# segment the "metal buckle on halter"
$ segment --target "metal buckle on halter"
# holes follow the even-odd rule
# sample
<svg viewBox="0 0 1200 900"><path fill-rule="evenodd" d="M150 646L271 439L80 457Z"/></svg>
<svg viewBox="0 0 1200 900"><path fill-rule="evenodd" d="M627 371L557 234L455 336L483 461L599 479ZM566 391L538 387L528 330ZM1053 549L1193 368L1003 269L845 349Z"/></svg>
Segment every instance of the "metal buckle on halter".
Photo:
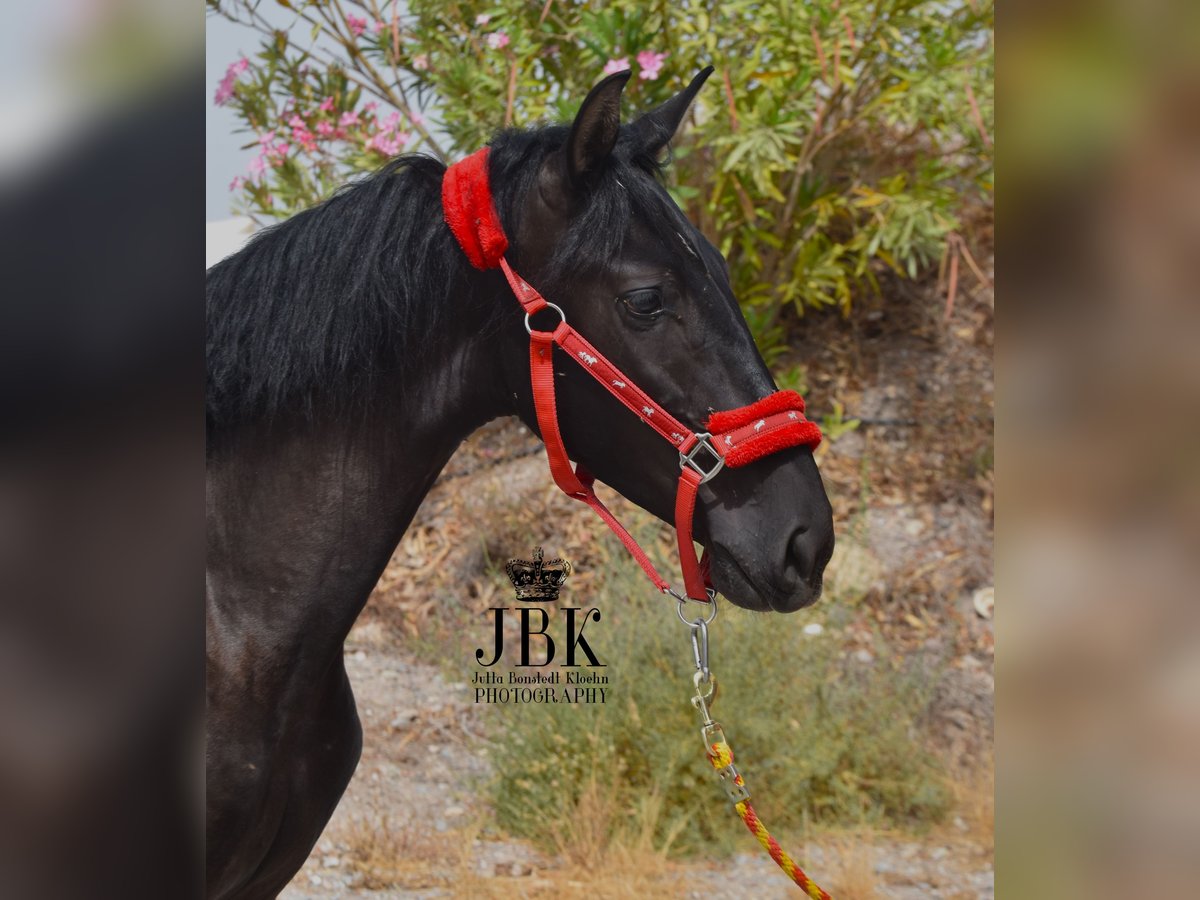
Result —
<svg viewBox="0 0 1200 900"><path fill-rule="evenodd" d="M701 483L705 483L712 479L725 465L725 459L708 440L712 437L711 433L696 433L696 443L686 452L680 452L680 468L690 468L701 476ZM706 470L701 463L696 460L695 456L702 449L706 451L717 461L712 467Z"/></svg>

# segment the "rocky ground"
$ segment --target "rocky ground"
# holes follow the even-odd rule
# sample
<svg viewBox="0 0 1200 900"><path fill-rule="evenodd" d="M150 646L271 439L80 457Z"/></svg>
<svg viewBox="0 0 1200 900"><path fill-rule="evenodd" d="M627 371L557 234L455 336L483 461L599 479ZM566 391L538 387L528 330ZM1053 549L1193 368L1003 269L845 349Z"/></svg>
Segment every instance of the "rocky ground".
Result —
<svg viewBox="0 0 1200 900"><path fill-rule="evenodd" d="M795 891L747 835L746 852L722 861L686 863L639 857L588 865L550 857L494 831L483 790L491 773L482 715L465 683L448 679L437 662L457 621L444 610L505 605L509 589L487 564L546 540L579 566L572 587L582 591L600 568L589 512L554 492L537 439L514 422L499 422L481 431L463 447L426 500L347 644L347 663L365 730L362 762L327 830L283 897L625 897L652 891L671 897L795 897ZM950 768L985 780L990 771L993 695L991 294L983 291L959 299L949 319L927 293L863 304L847 322L829 315L809 323L795 344L814 416L822 414L822 398L837 397L862 424L822 449L820 464L839 524L839 549L830 567L831 582L864 597L841 627L848 652L867 665L879 633L903 650L945 661L928 713L930 730ZM861 832L824 835L792 850L814 878L842 900L858 898L987 898L993 896L990 784L967 781L947 825L921 837ZM730 828L743 828L731 812Z"/></svg>
<svg viewBox="0 0 1200 900"><path fill-rule="evenodd" d="M392 898L427 897L641 897L648 888L670 897L734 900L796 896L794 889L747 835L747 851L721 863L636 862L627 878L611 871L598 878L582 868L541 854L526 844L488 833L486 804L477 789L489 773L486 750L478 749L479 712L465 683L448 682L435 666L413 662L378 642L378 631L367 630L348 645L347 667L358 694L366 745L360 766L331 823L301 872L281 896L287 900L323 900L338 897ZM859 834L819 840L791 849L813 877L840 898L989 898L994 896L991 848L979 840L979 824L959 815L942 833L922 840ZM730 812L729 827L742 828Z"/></svg>

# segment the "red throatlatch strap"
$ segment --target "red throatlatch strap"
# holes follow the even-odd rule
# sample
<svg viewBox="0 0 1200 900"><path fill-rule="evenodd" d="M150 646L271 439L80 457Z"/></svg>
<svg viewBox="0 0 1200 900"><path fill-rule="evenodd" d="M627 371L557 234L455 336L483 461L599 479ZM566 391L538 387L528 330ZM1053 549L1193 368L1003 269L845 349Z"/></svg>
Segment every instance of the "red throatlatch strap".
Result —
<svg viewBox="0 0 1200 900"><path fill-rule="evenodd" d="M558 427L553 365L553 333L535 331L531 336L531 376L536 414L554 481L565 493L588 504L616 535L659 590L665 590L668 586L636 541L594 493L594 476L579 464L573 469Z"/></svg>
<svg viewBox="0 0 1200 900"><path fill-rule="evenodd" d="M668 582L662 578L642 548L597 496L592 487L595 478L580 463L576 468L576 473L589 489L589 494L582 498L613 531L656 587L661 591L668 590Z"/></svg>

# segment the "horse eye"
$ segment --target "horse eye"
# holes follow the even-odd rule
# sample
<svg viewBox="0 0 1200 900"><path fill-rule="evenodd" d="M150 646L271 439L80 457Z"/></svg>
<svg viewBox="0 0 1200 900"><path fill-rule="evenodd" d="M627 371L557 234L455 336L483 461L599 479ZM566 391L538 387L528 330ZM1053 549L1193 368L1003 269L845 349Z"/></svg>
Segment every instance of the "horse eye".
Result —
<svg viewBox="0 0 1200 900"><path fill-rule="evenodd" d="M635 289L623 295L618 298L632 315L643 318L653 318L663 311L662 295L659 287Z"/></svg>

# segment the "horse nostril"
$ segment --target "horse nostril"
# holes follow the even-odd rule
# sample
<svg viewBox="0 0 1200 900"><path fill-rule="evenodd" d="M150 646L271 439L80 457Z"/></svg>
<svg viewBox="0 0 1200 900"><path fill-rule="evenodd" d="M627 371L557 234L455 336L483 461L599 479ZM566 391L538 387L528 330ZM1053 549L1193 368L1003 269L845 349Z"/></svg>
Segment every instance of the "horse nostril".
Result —
<svg viewBox="0 0 1200 900"><path fill-rule="evenodd" d="M832 528L827 529L802 525L794 531L788 545L788 568L792 571L805 583L811 586L820 584L824 569L832 554L834 545L834 537Z"/></svg>

